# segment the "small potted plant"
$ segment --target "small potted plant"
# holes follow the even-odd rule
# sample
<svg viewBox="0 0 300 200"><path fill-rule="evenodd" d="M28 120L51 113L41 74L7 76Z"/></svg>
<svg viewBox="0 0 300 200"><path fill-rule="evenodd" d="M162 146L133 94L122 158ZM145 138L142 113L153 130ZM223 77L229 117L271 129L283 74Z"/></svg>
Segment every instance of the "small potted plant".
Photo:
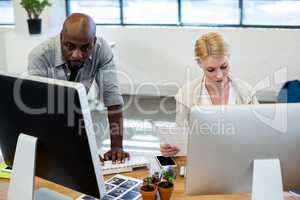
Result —
<svg viewBox="0 0 300 200"><path fill-rule="evenodd" d="M26 10L28 17L27 21L30 35L31 34L40 34L41 32L41 27L42 21L39 17L44 9L48 6L52 6L51 5L48 0L21 0L20 5Z"/></svg>
<svg viewBox="0 0 300 200"><path fill-rule="evenodd" d="M151 180L151 183L157 186L158 184L161 180L161 176L159 172L155 172L151 175L153 176L150 176ZM147 177L143 179L143 184L146 184L148 180L149 177Z"/></svg>
<svg viewBox="0 0 300 200"><path fill-rule="evenodd" d="M151 176L146 178L145 177L143 184L140 189L140 192L142 196L143 200L155 200L156 198L157 190L157 186L153 184L152 183L152 178Z"/></svg>
<svg viewBox="0 0 300 200"><path fill-rule="evenodd" d="M159 172L154 172L154 174L152 176L152 184L157 185L159 185L157 184L161 181L161 177Z"/></svg>
<svg viewBox="0 0 300 200"><path fill-rule="evenodd" d="M174 179L175 174L172 168L167 168L163 173L163 181L162 181L158 184L158 188L161 200L169 200L171 198L174 187L173 181Z"/></svg>

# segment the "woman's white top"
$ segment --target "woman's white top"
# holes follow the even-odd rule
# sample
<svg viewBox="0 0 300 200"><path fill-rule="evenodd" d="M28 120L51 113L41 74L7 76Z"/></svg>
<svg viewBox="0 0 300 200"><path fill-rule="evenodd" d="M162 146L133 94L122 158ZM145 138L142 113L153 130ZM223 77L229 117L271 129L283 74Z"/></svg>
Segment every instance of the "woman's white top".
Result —
<svg viewBox="0 0 300 200"><path fill-rule="evenodd" d="M178 90L178 92L175 97L176 101L176 122L177 126L182 127L188 127L189 121L190 109L195 106L212 105L211 99L205 86L205 78L202 74L199 78L188 83ZM255 96L255 92L253 92L252 87L243 81L239 80L240 79L235 79L231 76L229 76L230 83L228 104L232 105L243 104L259 104Z"/></svg>

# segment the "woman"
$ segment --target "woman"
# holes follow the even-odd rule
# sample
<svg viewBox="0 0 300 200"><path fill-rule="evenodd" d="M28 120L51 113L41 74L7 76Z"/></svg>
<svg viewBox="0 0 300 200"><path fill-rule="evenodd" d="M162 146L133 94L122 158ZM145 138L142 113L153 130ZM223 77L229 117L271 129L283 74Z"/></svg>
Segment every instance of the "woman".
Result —
<svg viewBox="0 0 300 200"><path fill-rule="evenodd" d="M200 105L217 105L240 104L257 104L258 102L252 91L250 86L246 83L240 80L234 78L230 75L229 52L228 46L223 39L221 35L215 32L205 34L197 40L195 44L195 57L198 64L203 72L199 78L188 83L179 90L175 97L176 101L176 123L178 127L189 127L189 121L190 110L193 106ZM163 156L173 156L179 152L179 149L168 144L161 144L160 149Z"/></svg>

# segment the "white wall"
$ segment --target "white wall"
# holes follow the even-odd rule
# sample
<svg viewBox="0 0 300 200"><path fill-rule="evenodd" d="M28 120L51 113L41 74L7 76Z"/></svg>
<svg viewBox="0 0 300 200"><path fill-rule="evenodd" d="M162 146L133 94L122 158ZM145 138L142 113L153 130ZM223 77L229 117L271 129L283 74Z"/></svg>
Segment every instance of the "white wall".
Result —
<svg viewBox="0 0 300 200"><path fill-rule="evenodd" d="M48 0L51 4L51 6L45 8L40 17L42 20L42 32L53 32L59 30L60 27L65 17L65 1L59 0ZM26 19L27 19L27 15L24 9L20 4L21 0L14 0L13 3L14 12L15 26L15 32L19 34L21 34L28 35L28 31Z"/></svg>
<svg viewBox="0 0 300 200"><path fill-rule="evenodd" d="M126 76L130 77L130 82L122 73L120 78L122 87L124 93L135 93L153 95L172 95L176 92L177 88L185 82L190 75L193 78L198 77L200 70L194 61L193 52L194 41L202 34L209 31L218 31L224 36L230 45L231 49L231 68L234 75L245 80L254 86L269 75L272 78L277 70L283 68L287 68L287 75L281 72L284 80L300 79L300 56L297 55L300 50L300 30L280 29L227 28L175 28L127 27L97 27L97 34L104 37L107 41L114 41L118 43L114 49L116 61L121 71L125 72ZM8 71L20 73L26 71L27 61L27 55L32 48L47 38L54 35L59 31L63 18L64 7L59 0L53 0L53 7L46 12L44 16L46 27L43 34L39 36L29 36L27 30L19 31L6 31L0 35L0 40L1 44L0 49L1 56L0 69L3 64ZM128 85L131 81L136 87L140 86L142 89L129 90ZM159 94L148 82L152 82L159 86L161 90ZM19 23L25 23L24 17ZM172 85L165 85L172 81Z"/></svg>
<svg viewBox="0 0 300 200"><path fill-rule="evenodd" d="M121 69L134 78L134 82L137 84L147 81L154 81L161 85L167 82L176 82L182 85L186 80L187 74L186 69L190 68L190 73L192 77L197 77L200 71L194 60L194 54L193 50L195 40L202 34L209 31L218 31L224 36L230 45L231 49L231 63L232 73L238 77L245 80L254 85L266 77L271 76L279 69L285 67L287 68L287 79L293 79L300 78L300 56L297 55L300 50L300 30L259 29L225 28L210 28L206 29L196 28L104 28L98 27L98 34L103 36L109 40L116 41L115 53L117 58L117 62Z"/></svg>

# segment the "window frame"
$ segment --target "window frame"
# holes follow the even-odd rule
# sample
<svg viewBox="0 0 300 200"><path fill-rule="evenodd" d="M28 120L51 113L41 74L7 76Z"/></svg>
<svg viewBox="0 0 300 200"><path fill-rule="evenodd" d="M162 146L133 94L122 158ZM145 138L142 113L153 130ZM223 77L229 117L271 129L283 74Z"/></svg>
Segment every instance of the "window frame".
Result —
<svg viewBox="0 0 300 200"><path fill-rule="evenodd" d="M2 23L1 21L0 26L3 27L10 27L15 25L15 23ZM13 0L10 0L12 4L13 4Z"/></svg>
<svg viewBox="0 0 300 200"><path fill-rule="evenodd" d="M244 0L237 0L239 4L239 23L235 24L220 24L190 23L186 23L182 22L182 0L177 0L178 9L177 16L177 21L178 23L171 24L163 23L164 24L156 23L151 24L147 23L145 24L137 23L139 24L131 23L124 23L124 11L123 0L118 0L119 2L120 8L120 23L96 23L96 25L107 26L155 26L176 27L189 27L187 26L194 27L224 27L245 28L269 28L290 29L300 29L300 24L295 26L289 25L266 25L244 24ZM71 0L65 0L66 6L66 16L70 16L70 1L73 1Z"/></svg>

